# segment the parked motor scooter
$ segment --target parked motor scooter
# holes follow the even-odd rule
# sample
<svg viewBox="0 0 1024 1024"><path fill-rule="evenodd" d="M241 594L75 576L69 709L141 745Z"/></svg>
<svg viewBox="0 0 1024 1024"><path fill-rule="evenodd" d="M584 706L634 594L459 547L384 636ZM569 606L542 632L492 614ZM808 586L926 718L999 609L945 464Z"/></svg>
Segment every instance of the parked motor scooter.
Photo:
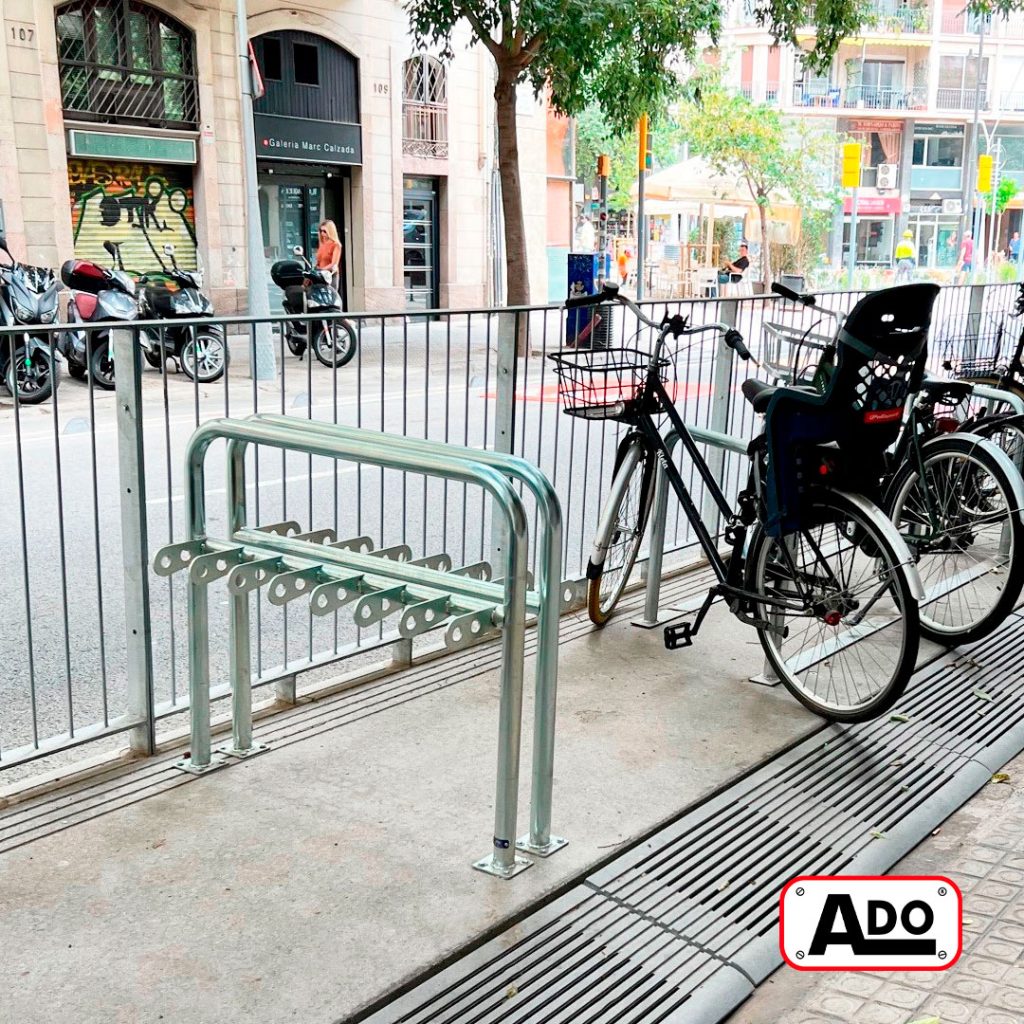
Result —
<svg viewBox="0 0 1024 1024"><path fill-rule="evenodd" d="M45 332L30 330L34 326L52 324L56 321L58 309L57 296L60 287L50 269L25 265L15 260L7 246L5 238L0 234L0 250L8 256L9 263L0 263L0 326L23 326L27 329L22 333L0 335L0 376L8 390L23 404L38 404L51 397L58 385L59 347L51 344L51 336Z"/></svg>
<svg viewBox="0 0 1024 1024"><path fill-rule="evenodd" d="M283 303L284 311L290 314L323 313L337 314L342 311L341 297L332 285L330 271L313 267L305 256L301 245L292 249L295 259L276 261L271 268L272 281L286 293ZM355 355L357 348L357 337L351 324L346 318L335 317L325 320L299 321L283 321L282 326L289 350L301 358L306 351L311 330L313 351L319 361L328 367L339 367L348 363Z"/></svg>
<svg viewBox="0 0 1024 1024"><path fill-rule="evenodd" d="M224 374L229 358L223 329L218 325L184 325L172 323L163 328L143 327L139 328L139 338L144 358L152 366L160 368L167 359L173 359L188 378L203 383L215 382ZM167 244L162 249L171 262L171 270L164 269L164 275L174 284L173 289L164 282L154 282L144 276L139 283L145 285L139 301L140 318L144 320L169 320L212 316L214 311L210 301L202 292L203 270L187 271L178 266L173 245Z"/></svg>
<svg viewBox="0 0 1024 1024"><path fill-rule="evenodd" d="M68 307L68 329L60 335L60 348L68 362L68 372L74 379L83 380L89 375L97 386L107 391L115 388L113 352L110 333L110 321L133 321L138 315L135 281L125 272L118 244L105 240L104 247L116 265L109 269L89 260L75 259L67 261L61 266L61 280L73 291ZM103 324L92 329L88 324Z"/></svg>

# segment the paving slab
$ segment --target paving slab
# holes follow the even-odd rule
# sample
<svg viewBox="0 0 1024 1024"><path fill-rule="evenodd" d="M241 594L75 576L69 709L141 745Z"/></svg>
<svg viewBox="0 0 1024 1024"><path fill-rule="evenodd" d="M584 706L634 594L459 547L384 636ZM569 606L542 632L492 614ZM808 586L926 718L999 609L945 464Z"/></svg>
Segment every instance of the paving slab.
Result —
<svg viewBox="0 0 1024 1024"><path fill-rule="evenodd" d="M298 725L267 754L199 779L170 776L169 762L120 776L117 796L94 797L92 812L75 817L75 795L63 803L49 830L0 856L0 1020L22 1024L159 1021L328 1024L352 1012L515 917L527 907L774 753L823 726L784 692L747 683L762 661L755 635L718 607L694 648L665 652L659 632L637 630L624 614L601 632L582 629L562 644L553 828L571 845L509 882L471 871L470 862L488 852L493 816L498 678L485 648L480 651L481 672L372 714L333 718L330 700L317 707L316 727ZM531 702L526 700L519 832L527 831ZM275 736L273 718L256 735Z"/></svg>

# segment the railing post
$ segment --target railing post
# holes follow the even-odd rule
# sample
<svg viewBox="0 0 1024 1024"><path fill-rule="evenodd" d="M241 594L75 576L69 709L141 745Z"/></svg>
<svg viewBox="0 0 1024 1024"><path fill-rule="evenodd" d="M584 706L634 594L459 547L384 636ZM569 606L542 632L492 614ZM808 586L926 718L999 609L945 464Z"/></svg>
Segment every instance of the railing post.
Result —
<svg viewBox="0 0 1024 1024"><path fill-rule="evenodd" d="M985 294L985 284L971 284L970 288L969 301L969 320L968 339L964 357L967 361L976 358L982 323L982 318Z"/></svg>
<svg viewBox="0 0 1024 1024"><path fill-rule="evenodd" d="M660 595L669 487L665 472L659 460L655 463L655 490L651 514L649 550L649 555L646 570L645 604L643 617L632 620L632 624L644 628L654 628L664 621L659 617ZM665 442L670 458L679 439L678 434L673 430L666 437Z"/></svg>
<svg viewBox="0 0 1024 1024"><path fill-rule="evenodd" d="M132 329L115 327L111 332L116 378L117 425L126 630L128 691L127 698L127 714L139 723L129 733L129 747L135 752L149 755L155 751L155 721L151 613L149 597L149 564L141 387L140 351Z"/></svg>
<svg viewBox="0 0 1024 1024"><path fill-rule="evenodd" d="M529 315L515 311L498 313L497 347L495 367L495 402L493 451L512 455L514 446L515 412L516 351L521 327L520 317ZM492 520L491 536L492 562L499 565L504 553L505 544L504 523L496 515Z"/></svg>
<svg viewBox="0 0 1024 1024"><path fill-rule="evenodd" d="M725 342L723 337L719 337L714 367L709 428L721 434L728 433L734 362L734 352ZM718 531L720 511L712 495L706 489L702 506L702 518L709 532L713 537ZM719 487L723 485L726 454L724 448L712 447L708 455L707 462ZM737 323L738 299L726 299L719 302L719 320L733 328Z"/></svg>

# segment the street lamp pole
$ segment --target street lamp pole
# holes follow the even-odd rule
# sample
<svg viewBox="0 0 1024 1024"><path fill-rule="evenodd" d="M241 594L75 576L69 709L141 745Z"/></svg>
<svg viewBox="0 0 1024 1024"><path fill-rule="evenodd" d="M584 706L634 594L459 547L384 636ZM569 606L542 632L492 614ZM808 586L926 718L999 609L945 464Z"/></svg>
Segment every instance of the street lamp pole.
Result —
<svg viewBox="0 0 1024 1024"><path fill-rule="evenodd" d="M968 215L968 211L973 209L973 203L977 158L980 117L982 71L983 64L984 38L986 19L982 15L979 22L979 42L977 60L974 111L970 144L966 161L965 174L963 185L959 231L959 242L963 242ZM968 54L968 62L972 55Z"/></svg>
<svg viewBox="0 0 1024 1024"><path fill-rule="evenodd" d="M254 352L250 372L255 379L263 380L272 379L276 376L275 356L269 321L270 311L258 192L253 105L253 82L249 51L246 0L236 0L236 43L239 65L241 115L247 251L248 312L251 317L262 318L263 322L253 326Z"/></svg>

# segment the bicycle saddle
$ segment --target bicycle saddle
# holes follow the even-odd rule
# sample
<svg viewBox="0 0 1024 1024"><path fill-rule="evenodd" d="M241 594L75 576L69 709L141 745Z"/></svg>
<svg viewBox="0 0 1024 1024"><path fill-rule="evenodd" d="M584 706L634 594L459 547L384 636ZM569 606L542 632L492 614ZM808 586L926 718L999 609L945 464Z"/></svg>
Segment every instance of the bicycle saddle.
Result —
<svg viewBox="0 0 1024 1024"><path fill-rule="evenodd" d="M766 413L769 403L781 386L791 390L807 391L814 394L813 386L805 385L773 385L755 378L749 378L742 383L741 390L743 395L750 404L755 412L761 414Z"/></svg>
<svg viewBox="0 0 1024 1024"><path fill-rule="evenodd" d="M972 392L972 383L965 381L953 381L937 379L926 379L920 386L921 393L932 403L943 405L957 405L964 401Z"/></svg>

